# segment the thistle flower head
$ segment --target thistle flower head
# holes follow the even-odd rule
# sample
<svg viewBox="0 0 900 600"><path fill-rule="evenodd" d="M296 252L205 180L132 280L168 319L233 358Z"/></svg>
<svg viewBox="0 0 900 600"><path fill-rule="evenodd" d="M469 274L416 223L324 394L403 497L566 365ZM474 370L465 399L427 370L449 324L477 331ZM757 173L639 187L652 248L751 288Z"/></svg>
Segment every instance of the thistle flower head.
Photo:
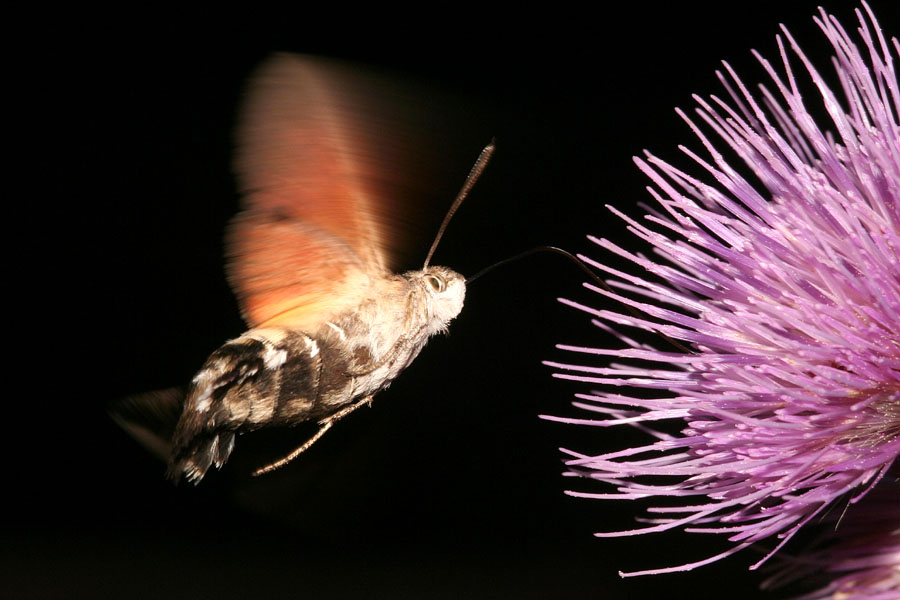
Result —
<svg viewBox="0 0 900 600"><path fill-rule="evenodd" d="M701 141L706 156L681 148L707 175L697 178L650 154L635 162L654 184L648 188L657 203L642 223L613 209L628 225L628 229L653 247L653 258L630 252L608 240L592 238L600 247L631 260L644 274L627 273L585 258L610 276L610 290L591 289L624 305L628 311L600 309L564 301L592 315L596 326L616 334L626 348L561 347L595 357L615 357L623 361L605 366L553 363L558 377L626 390L620 394L602 390L577 395L579 407L599 415L598 419L552 419L601 426L634 424L657 440L646 445L599 455L570 452L570 472L609 484L605 493L569 492L579 496L612 499L669 499L651 508L646 527L597 536L627 535L676 529L726 534L733 545L724 553L694 563L632 574L685 570L726 556L768 538L779 538L769 557L807 523L844 497L853 505L886 475L900 452L900 90L893 61L900 55L900 43L884 39L868 6L857 13L862 44L857 46L835 18L822 11L816 21L833 47L840 90L831 89L785 28L778 40L783 71L756 55L773 82L754 95L726 63L719 77L731 99L695 97L695 116L679 113ZM629 338L627 327L658 333L668 340L651 347ZM805 70L818 94L803 96L798 81ZM666 434L648 424L674 421L681 434ZM745 177L723 155L731 152L753 173ZM823 109L828 121L817 123L811 113Z"/></svg>

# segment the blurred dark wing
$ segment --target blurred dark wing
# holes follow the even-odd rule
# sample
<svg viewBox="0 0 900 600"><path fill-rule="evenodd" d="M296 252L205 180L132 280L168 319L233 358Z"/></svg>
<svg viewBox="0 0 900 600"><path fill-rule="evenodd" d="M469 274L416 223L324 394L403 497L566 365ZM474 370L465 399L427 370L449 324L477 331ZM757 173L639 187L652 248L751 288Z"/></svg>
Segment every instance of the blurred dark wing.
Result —
<svg viewBox="0 0 900 600"><path fill-rule="evenodd" d="M109 408L110 416L127 432L152 453L167 462L171 449L171 439L182 410L186 390L182 386L125 397L114 401Z"/></svg>

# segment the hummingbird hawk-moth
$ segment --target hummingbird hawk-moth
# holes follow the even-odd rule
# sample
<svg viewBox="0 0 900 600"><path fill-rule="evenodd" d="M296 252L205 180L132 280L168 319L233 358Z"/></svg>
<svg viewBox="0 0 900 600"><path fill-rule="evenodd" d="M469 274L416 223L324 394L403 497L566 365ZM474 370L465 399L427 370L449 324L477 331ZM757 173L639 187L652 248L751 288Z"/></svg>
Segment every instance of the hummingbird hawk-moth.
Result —
<svg viewBox="0 0 900 600"><path fill-rule="evenodd" d="M277 468L306 450L339 419L369 402L413 361L433 334L444 332L463 307L466 279L449 268L429 265L433 245L422 269L395 275L390 269L392 243L386 220L393 216L383 189L384 174L377 172L371 141L379 134L354 108L364 98L344 89L341 70L320 61L283 53L268 60L251 80L236 137L235 169L243 196L242 208L226 230L226 274L250 330L215 350L192 380L183 397L173 392L145 395L137 400L176 403L181 409L169 444L169 477L199 482L213 465L220 469L231 455L238 435L271 426L318 423L318 432L288 456L257 471L256 475ZM481 155L444 224L469 188L492 150L490 145ZM125 427L146 441L136 427L125 421Z"/></svg>

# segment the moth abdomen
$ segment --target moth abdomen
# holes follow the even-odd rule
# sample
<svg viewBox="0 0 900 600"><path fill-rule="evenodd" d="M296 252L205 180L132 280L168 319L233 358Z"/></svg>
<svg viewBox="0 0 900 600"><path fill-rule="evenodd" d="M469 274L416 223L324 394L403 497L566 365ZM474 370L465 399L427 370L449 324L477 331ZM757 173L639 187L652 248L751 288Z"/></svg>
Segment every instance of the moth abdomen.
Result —
<svg viewBox="0 0 900 600"><path fill-rule="evenodd" d="M194 378L185 401L181 417L175 431L169 471L170 476L177 479L183 475L192 481L199 481L213 464L220 468L231 454L237 434L271 425L292 425L321 419L335 412L352 399L352 378L347 375L346 361L338 346L326 339L316 339L299 331L272 328L252 330L222 346L212 354Z"/></svg>

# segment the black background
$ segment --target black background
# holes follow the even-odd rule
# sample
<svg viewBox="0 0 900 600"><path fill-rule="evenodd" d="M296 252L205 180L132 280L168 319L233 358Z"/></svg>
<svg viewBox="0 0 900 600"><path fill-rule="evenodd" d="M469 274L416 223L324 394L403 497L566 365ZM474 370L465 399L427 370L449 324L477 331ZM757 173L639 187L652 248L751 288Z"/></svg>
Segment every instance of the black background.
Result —
<svg viewBox="0 0 900 600"><path fill-rule="evenodd" d="M625 241L624 226L603 207L608 202L636 215L647 182L630 160L645 147L684 166L677 144L699 145L671 109L691 106L690 93L720 93L713 71L727 58L750 84L763 79L750 47L777 61L776 24L784 21L824 71L828 49L811 19L818 3L835 12L847 27L855 27L854 2L760 1L737 4L687 1L661 6L639 2L580 8L541 6L494 11L473 6L417 6L407 11L337 10L162 12L122 15L81 12L38 19L18 61L30 74L24 123L38 132L24 207L29 216L11 258L37 280L22 300L39 313L22 338L36 346L22 355L24 391L13 395L26 414L10 421L5 515L0 540L5 597L266 597L553 598L756 597L760 575L746 570L760 555L748 552L691 573L621 580L616 572L687 563L728 547L718 538L680 533L599 541L590 533L631 527L643 504L567 498L565 489L596 490L586 482L563 479L560 446L588 452L622 447L636 441L628 430L595 430L541 421L538 414L577 415L569 401L581 387L553 379L541 360L568 358L555 343L613 344L582 315L557 303L559 295L597 305L601 300L581 288L582 273L557 256L539 255L504 268L470 286L465 307L447 337L439 337L372 407L351 416L297 463L262 479L248 477L269 445L297 441L240 439L232 462L198 486L174 486L163 478L164 467L115 426L106 413L108 402L131 393L185 383L212 350L244 329L222 270L221 229L239 206L230 169L230 137L242 84L254 66L274 50L341 57L451 95L460 108L450 140L434 139L450 158L421 218L421 253L479 150L494 135L498 154L448 230L435 259L467 275L498 259L540 244L553 244L607 259L584 239L587 233ZM887 1L872 3L886 32L900 34L897 8Z"/></svg>

